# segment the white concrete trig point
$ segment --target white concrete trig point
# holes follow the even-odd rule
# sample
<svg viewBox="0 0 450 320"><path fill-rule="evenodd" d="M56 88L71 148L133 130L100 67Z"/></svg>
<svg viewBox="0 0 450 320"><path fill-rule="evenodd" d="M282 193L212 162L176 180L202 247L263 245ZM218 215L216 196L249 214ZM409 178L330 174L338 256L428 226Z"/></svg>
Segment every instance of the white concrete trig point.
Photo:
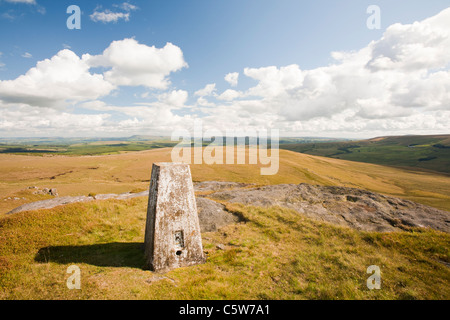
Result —
<svg viewBox="0 0 450 320"><path fill-rule="evenodd" d="M181 163L154 163L152 167L145 236L145 267L153 271L167 271L175 268L189 266L205 262L194 190L189 165Z"/></svg>

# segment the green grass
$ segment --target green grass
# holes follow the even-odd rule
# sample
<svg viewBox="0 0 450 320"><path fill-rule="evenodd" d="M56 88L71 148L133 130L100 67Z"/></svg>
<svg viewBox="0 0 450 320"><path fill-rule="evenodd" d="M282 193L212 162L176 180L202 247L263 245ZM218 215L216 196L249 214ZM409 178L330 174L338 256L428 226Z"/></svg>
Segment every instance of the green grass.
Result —
<svg viewBox="0 0 450 320"><path fill-rule="evenodd" d="M227 204L227 209L243 216L246 222L225 227L218 231L203 234L203 246L208 258L206 264L177 269L161 275L143 270L143 256L142 245L144 234L147 201L145 197L122 201L112 200L73 204L48 210L20 213L0 219L0 299L7 299L389 299L450 299L450 269L447 265L450 261L450 235L431 230L415 229L408 232L388 233L361 232L351 229L311 220L292 211L275 207L266 209ZM381 290L370 290L366 288L367 268L370 264L381 267ZM81 268L81 290L70 290L66 287L67 267L74 264ZM225 244L225 250L219 250L216 244Z"/></svg>
<svg viewBox="0 0 450 320"><path fill-rule="evenodd" d="M141 151L162 148L173 147L179 143L176 141L171 141L170 137L133 136L126 138L112 138L108 139L94 138L38 138L32 139L20 138L12 139L0 138L0 153L9 154L22 154L38 156L51 155L68 155L72 156L83 155L106 155L117 154L125 152ZM324 142L341 141L342 139L307 137L305 138L283 138L278 142L281 144L304 143L313 142ZM206 146L211 143L208 141L203 141L202 145ZM224 146L227 142L223 141Z"/></svg>
<svg viewBox="0 0 450 320"><path fill-rule="evenodd" d="M12 145L6 144L0 145L0 153L13 154L23 154L41 156L50 154L59 155L77 156L78 155L104 155L117 154L125 152L141 151L162 148L173 147L178 143L168 140L144 141L131 142L123 141L101 142L87 142L63 145L37 145L19 144Z"/></svg>
<svg viewBox="0 0 450 320"><path fill-rule="evenodd" d="M393 166L416 168L429 170L446 173L450 173L450 135L441 135L439 136L410 136L388 137L358 141L296 144L288 144L280 145L280 148L298 152L347 160L370 163Z"/></svg>

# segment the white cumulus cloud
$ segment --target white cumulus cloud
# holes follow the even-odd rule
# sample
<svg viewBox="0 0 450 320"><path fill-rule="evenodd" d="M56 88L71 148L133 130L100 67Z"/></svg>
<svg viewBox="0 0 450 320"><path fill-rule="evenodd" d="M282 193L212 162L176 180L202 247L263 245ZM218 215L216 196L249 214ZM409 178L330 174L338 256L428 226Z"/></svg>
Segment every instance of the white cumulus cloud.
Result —
<svg viewBox="0 0 450 320"><path fill-rule="evenodd" d="M31 106L50 107L60 106L64 104L68 101L74 102L97 98L108 94L115 88L113 84L106 82L102 74L91 74L89 71L90 67L84 59L80 59L75 53L67 49L63 49L50 59L46 59L37 63L37 65L29 70L24 74L13 80L6 80L0 81L0 100L6 103L18 103L27 104Z"/></svg>
<svg viewBox="0 0 450 320"><path fill-rule="evenodd" d="M228 110L222 115L231 117L232 110L241 115L241 122L251 116L255 123L269 115L273 124L286 131L299 132L333 131L350 132L384 132L430 130L450 130L450 124L442 118L450 109L450 7L435 16L413 24L395 24L387 28L381 39L372 42L360 50L348 52L333 52L334 64L304 71L296 64L281 67L273 66L257 68L244 68L244 75L257 81L256 85L243 92L228 89L217 98L228 102L225 106L217 105L217 109Z"/></svg>
<svg viewBox="0 0 450 320"><path fill-rule="evenodd" d="M214 94L216 90L216 84L214 83L210 84L208 84L203 88L199 90L198 90L193 94L196 96L204 97L205 96L209 96Z"/></svg>
<svg viewBox="0 0 450 320"><path fill-rule="evenodd" d="M6 2L15 3L19 3L32 4L36 4L36 1L34 0L6 0Z"/></svg>
<svg viewBox="0 0 450 320"><path fill-rule="evenodd" d="M134 11L139 9L140 8L135 5L131 4L128 2L123 2L122 4L118 5L114 5L112 6L120 8L126 11Z"/></svg>
<svg viewBox="0 0 450 320"><path fill-rule="evenodd" d="M237 86L238 82L239 73L238 72L234 72L232 73L228 73L225 77L224 79L232 86Z"/></svg>
<svg viewBox="0 0 450 320"><path fill-rule="evenodd" d="M98 21L105 23L113 22L115 23L121 19L126 20L124 21L129 21L130 14L127 11L126 13L122 12L113 12L107 9L104 11L95 11L90 15L90 19L95 22L100 22Z"/></svg>
<svg viewBox="0 0 450 320"><path fill-rule="evenodd" d="M235 99L243 95L242 94L242 93L238 91L232 89L228 89L225 91L217 97L219 100L223 100L230 101Z"/></svg>
<svg viewBox="0 0 450 320"><path fill-rule="evenodd" d="M174 91L166 92L164 93L159 95L158 98L161 103L166 104L172 107L183 107L185 104L188 98L188 92L184 90L172 90Z"/></svg>
<svg viewBox="0 0 450 320"><path fill-rule="evenodd" d="M129 38L118 41L113 41L108 48L107 47L101 55L92 56L88 54L83 55L83 59L87 61L91 67L110 67L111 69L104 73L105 79L113 84L123 86L144 86L150 88L166 89L170 83L168 76L171 72L174 72L188 66L184 59L182 50L172 43L168 43L162 48L158 48L138 43L135 39Z"/></svg>
<svg viewBox="0 0 450 320"><path fill-rule="evenodd" d="M409 24L395 24L387 28L382 37L358 50L331 52L332 64L312 69L304 69L298 64L245 68L240 72L227 73L225 80L232 86L237 85L240 76L255 80L256 84L245 90L228 89L218 95L215 83L210 83L191 94L186 91L171 88L170 74L188 66L180 48L170 43L161 48L140 44L134 39L115 40L99 55L84 54L81 58L69 50L63 50L53 57L40 62L17 79L0 81L0 131L4 134L14 132L68 133L77 130L93 135L105 132L129 134L168 134L176 128L189 128L195 117L202 117L205 128L219 129L278 128L285 135L311 135L353 137L414 133L419 134L450 132L450 12L449 8L430 18ZM114 106L101 101L101 97L107 95L120 86L145 86L146 103L136 103L129 106ZM74 102L76 107L94 114L73 114L53 107L69 103ZM189 95L196 97L195 105L187 106ZM92 71L95 67L103 67L98 75ZM162 90L151 93L153 89Z"/></svg>
<svg viewBox="0 0 450 320"><path fill-rule="evenodd" d="M101 6L98 6L90 16L90 19L95 22L111 23L110 22L116 23L120 20L129 21L130 17L130 12L140 9L135 5L131 4L128 2L124 2L121 4L113 4L113 8L114 7L122 11L115 12L108 9L101 11Z"/></svg>

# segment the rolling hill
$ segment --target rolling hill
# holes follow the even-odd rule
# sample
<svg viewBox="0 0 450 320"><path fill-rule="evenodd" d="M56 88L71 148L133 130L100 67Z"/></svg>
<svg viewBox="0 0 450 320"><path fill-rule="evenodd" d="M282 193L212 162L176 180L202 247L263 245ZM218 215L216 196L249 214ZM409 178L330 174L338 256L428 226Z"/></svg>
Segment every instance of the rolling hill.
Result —
<svg viewBox="0 0 450 320"><path fill-rule="evenodd" d="M366 140L354 141L295 144L286 144L280 145L280 148L303 153L347 160L392 166L422 169L440 172L450 174L450 135L438 135L418 136L412 135L410 136L398 136L380 137Z"/></svg>
<svg viewBox="0 0 450 320"><path fill-rule="evenodd" d="M85 203L74 203L49 209L20 212L9 215L4 213L24 203L52 197L47 194L33 194L35 188L57 188L60 196L92 195L104 193L139 192L148 189L152 162L169 161L171 149L164 148L123 154L91 156L65 156L57 155L39 156L0 154L0 281L0 299L449 299L450 234L432 229L416 228L393 232L362 231L310 218L291 209L277 206L261 207L223 201L226 211L241 217L241 222L225 226L216 231L202 233L203 247L208 258L205 264L173 270L163 275L144 270L142 245L145 228L147 197L141 197L125 200L101 200ZM410 200L450 211L450 177L442 174L330 158L280 150L280 164L278 175L260 176L260 165L190 165L194 181L229 181L267 185L307 183L326 186L355 187ZM382 290L367 290L367 268L375 264L382 269ZM82 270L82 290L67 290L67 268L75 264Z"/></svg>
<svg viewBox="0 0 450 320"><path fill-rule="evenodd" d="M171 161L171 149L163 148L138 152L100 156L60 156L56 155L40 156L0 154L0 214L5 213L22 204L42 199L49 196L32 194L28 187L35 186L42 188L57 188L59 196L74 196L104 193L119 193L146 190L149 186L152 162ZM209 181L213 180L251 183L262 185L289 183L306 183L323 185L353 187L403 198L450 211L450 177L436 173L412 170L310 155L280 149L280 162L278 174L266 176L260 175L260 165L240 165L234 164L214 165L198 164L190 165L194 181Z"/></svg>

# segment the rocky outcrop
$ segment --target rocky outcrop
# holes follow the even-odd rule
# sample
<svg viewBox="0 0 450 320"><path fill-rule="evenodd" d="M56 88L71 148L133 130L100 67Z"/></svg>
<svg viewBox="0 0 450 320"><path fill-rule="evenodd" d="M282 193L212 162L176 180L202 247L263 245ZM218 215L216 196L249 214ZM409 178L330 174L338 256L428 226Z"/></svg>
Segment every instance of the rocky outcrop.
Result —
<svg viewBox="0 0 450 320"><path fill-rule="evenodd" d="M206 192L215 191L213 192L221 191L229 189L243 188L255 185L251 184L233 182L213 181L204 181L202 182L195 182L194 184L194 188L196 192Z"/></svg>
<svg viewBox="0 0 450 320"><path fill-rule="evenodd" d="M207 196L213 199L220 200L232 203L240 203L248 205L265 207L272 206L277 206L289 208L311 218L351 227L359 230L384 232L389 231L396 231L413 227L427 227L446 232L450 232L450 213L410 201L383 195L368 191L354 188L331 186L323 186L304 184L286 184L217 192Z"/></svg>
<svg viewBox="0 0 450 320"><path fill-rule="evenodd" d="M225 206L212 200L205 198L197 197L196 199L198 215L200 224L201 232L207 232L216 231L222 227L230 224L239 222L240 218L232 214L225 210Z"/></svg>
<svg viewBox="0 0 450 320"><path fill-rule="evenodd" d="M58 196L58 194L57 189L53 188L45 188L41 189L35 186L31 186L27 188L35 190L31 193L35 194L46 195Z"/></svg>
<svg viewBox="0 0 450 320"><path fill-rule="evenodd" d="M51 199L28 203L20 206L14 209L6 214L12 214L20 212L27 211L42 209L50 209L62 205L79 202L85 202L97 200L116 199L121 200L144 196L148 196L148 191L142 191L144 192L136 193L110 194L101 194L93 196L74 196L56 197Z"/></svg>
<svg viewBox="0 0 450 320"><path fill-rule="evenodd" d="M94 200L94 197L80 196L68 196L64 197L59 197L47 200L43 200L35 202L28 203L20 206L14 209L6 214L12 214L24 211L28 211L42 209L50 209L54 207L71 203L80 202L85 202Z"/></svg>
<svg viewBox="0 0 450 320"><path fill-rule="evenodd" d="M240 218L226 211L225 206L209 199L197 197L196 201L198 213L201 232L207 232L216 231L220 228L229 224L238 222ZM41 209L49 209L66 204L78 202L85 202L97 200L103 200L112 199L123 200L138 197L148 196L149 192L147 190L139 193L107 194L101 194L93 196L72 196L62 197L39 201L25 204L7 213L12 214L25 211L29 211Z"/></svg>
<svg viewBox="0 0 450 320"><path fill-rule="evenodd" d="M264 207L277 206L292 209L303 215L315 219L349 227L359 230L384 232L404 230L413 227L426 227L450 233L450 213L410 201L355 188L301 184L287 184L258 187L249 184L229 182L206 181L194 183L195 191L199 192L196 198L200 224L202 232L214 231L228 224L239 222L240 218L226 211L224 206L214 200ZM127 199L135 197L148 196L148 191L138 193L110 194L97 195L92 197L81 196L77 197L59 197L23 205L9 212L9 214L24 211L42 209L48 209L68 203L108 199Z"/></svg>

